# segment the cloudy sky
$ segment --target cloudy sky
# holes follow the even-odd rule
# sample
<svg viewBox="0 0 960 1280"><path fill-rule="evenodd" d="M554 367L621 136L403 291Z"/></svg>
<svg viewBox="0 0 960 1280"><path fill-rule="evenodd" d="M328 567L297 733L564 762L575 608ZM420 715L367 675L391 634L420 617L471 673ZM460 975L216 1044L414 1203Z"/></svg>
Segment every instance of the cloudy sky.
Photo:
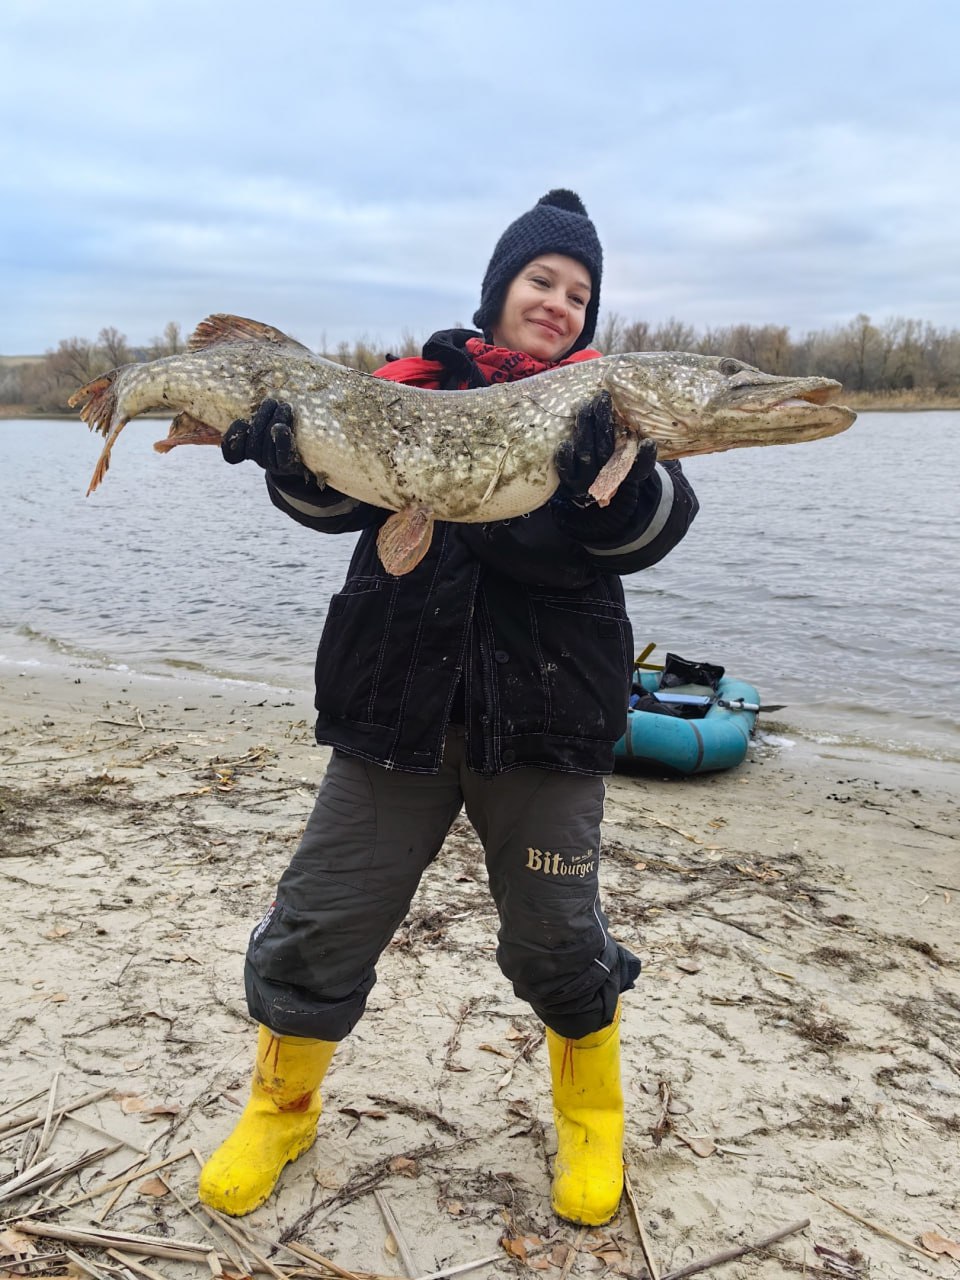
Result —
<svg viewBox="0 0 960 1280"><path fill-rule="evenodd" d="M476 2L276 0L4 0L0 12L0 354L35 353L113 325L135 343L147 342L174 319L187 331L210 311L230 311L268 321L315 347L364 336L384 342L470 320L489 253L503 227L553 185L578 189L598 227L607 254L601 312L658 321L674 316L695 325L778 322L798 332L841 324L863 310L878 320L899 314L960 327L960 4L955 0L807 0L803 5L756 0L491 0Z"/></svg>

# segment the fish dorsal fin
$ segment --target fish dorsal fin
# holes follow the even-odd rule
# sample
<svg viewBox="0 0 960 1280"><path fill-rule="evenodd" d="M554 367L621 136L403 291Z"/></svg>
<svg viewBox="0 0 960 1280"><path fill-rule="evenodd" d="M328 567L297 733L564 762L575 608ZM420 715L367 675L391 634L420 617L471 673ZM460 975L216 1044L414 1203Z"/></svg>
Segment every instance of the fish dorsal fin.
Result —
<svg viewBox="0 0 960 1280"><path fill-rule="evenodd" d="M247 318L224 313L216 313L202 320L188 340L188 350L196 351L227 342L268 342L276 345L298 348L305 351L310 350L275 327Z"/></svg>

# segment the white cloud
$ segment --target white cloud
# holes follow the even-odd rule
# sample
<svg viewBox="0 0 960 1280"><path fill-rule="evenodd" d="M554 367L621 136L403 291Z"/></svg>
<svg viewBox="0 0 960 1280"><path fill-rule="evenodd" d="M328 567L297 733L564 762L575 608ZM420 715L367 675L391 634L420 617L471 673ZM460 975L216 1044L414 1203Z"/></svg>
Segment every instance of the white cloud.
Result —
<svg viewBox="0 0 960 1280"><path fill-rule="evenodd" d="M31 351L112 324L144 342L172 318L188 326L208 311L234 308L334 340L363 333L425 332L471 315L490 250L503 226L552 185L575 186L595 218L607 251L603 306L654 320L676 315L696 324L754 320L817 328L857 313L912 314L945 325L960 325L960 253L955 232L960 205L960 119L953 52L960 34L960 9L932 0L873 5L868 23L844 6L809 0L803 21L752 0L725 12L705 0L681 0L669 7L557 0L548 15L492 0L481 10L419 2L401 7L373 0L358 14L296 0L270 10L239 0L228 10L176 0L108 0L89 11L62 0L7 0L0 46L0 111L9 125L0 136L0 257L7 305L0 310L0 352Z"/></svg>

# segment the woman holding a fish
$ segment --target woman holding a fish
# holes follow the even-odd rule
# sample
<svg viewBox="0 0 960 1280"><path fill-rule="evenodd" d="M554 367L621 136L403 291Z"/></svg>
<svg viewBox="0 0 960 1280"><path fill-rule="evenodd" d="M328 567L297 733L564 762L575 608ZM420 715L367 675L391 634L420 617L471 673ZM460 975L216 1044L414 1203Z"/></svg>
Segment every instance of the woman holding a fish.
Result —
<svg viewBox="0 0 960 1280"><path fill-rule="evenodd" d="M587 492L616 449L610 398L603 392L581 410L573 438L560 446L554 462L562 484L549 503L520 518L489 523L436 523L428 549L408 572L388 573L378 557L377 537L391 513L306 478L294 444L289 407L271 400L225 433L222 451L229 462L252 459L264 467L273 504L309 529L332 533L361 531L346 582L330 605L316 662L317 739L334 749L312 816L274 902L251 935L246 964L247 1006L261 1027L252 1095L234 1131L203 1168L199 1192L204 1202L233 1216L249 1212L269 1196L284 1165L312 1145L321 1109L319 1087L338 1045L358 1022L376 978L375 963L406 914L421 877L463 806L481 839L500 923L497 959L505 975L546 1025L558 1142L552 1201L555 1213L573 1222L597 1226L616 1214L622 1188L623 1107L619 1058L620 997L637 979L640 961L610 936L599 902L600 827L606 774L612 772L614 744L624 729L634 647L619 577L657 563L684 535L698 505L677 461L657 464L656 444L646 439L609 503L601 507ZM426 389L455 390L519 380L558 366L592 359L602 271L602 246L578 196L554 190L507 228L489 261L473 331L435 333L419 358L391 361L377 376Z"/></svg>

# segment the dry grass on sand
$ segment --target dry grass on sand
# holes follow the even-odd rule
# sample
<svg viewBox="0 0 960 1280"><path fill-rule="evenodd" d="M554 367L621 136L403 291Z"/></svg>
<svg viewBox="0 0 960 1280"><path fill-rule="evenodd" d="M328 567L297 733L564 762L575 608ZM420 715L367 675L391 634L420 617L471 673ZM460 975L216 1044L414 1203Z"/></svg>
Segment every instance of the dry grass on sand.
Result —
<svg viewBox="0 0 960 1280"><path fill-rule="evenodd" d="M956 781L930 762L805 754L755 745L746 764L730 773L685 781L615 777L608 790L604 885L613 930L645 960L639 988L625 999L623 1054L629 1172L647 1248L627 1200L610 1226L584 1233L553 1218L548 1200L554 1138L543 1030L500 978L494 956L496 924L473 831L458 821L383 963L367 1016L338 1052L325 1089L325 1112L316 1146L284 1174L276 1197L229 1232L198 1209L194 1150L206 1154L227 1134L245 1096L254 1036L242 1004L242 950L304 823L324 755L311 744L307 702L240 690L214 694L104 674L26 671L7 680L0 702L0 865L7 908L0 987L5 1033L0 1121L0 1275L183 1276L222 1274L425 1275L488 1258L466 1275L661 1276L809 1217L810 1226L760 1251L709 1269L721 1277L893 1277L956 1274L960 1218L960 995ZM148 1241L109 1250L104 1232L142 1234Z"/></svg>

